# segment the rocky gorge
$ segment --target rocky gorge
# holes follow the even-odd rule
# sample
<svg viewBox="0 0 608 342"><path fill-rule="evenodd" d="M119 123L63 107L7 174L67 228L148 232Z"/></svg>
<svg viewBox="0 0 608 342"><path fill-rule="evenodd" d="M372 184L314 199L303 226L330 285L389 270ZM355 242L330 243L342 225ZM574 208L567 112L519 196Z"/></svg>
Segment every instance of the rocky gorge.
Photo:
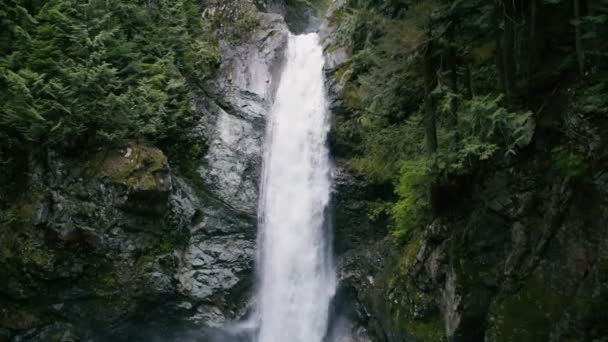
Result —
<svg viewBox="0 0 608 342"><path fill-rule="evenodd" d="M0 234L0 341L209 341L208 332L247 317L255 301L254 292L258 203L266 122L280 78L290 29L318 29L325 55L326 91L335 117L350 116L348 74L352 72L353 47L341 42L341 26L350 1L334 0L315 27L285 20L287 1L205 0L201 17L221 22L217 29L221 62L215 76L198 89L194 102L197 122L183 134L200 140L205 149L186 173L159 147L145 140L89 151L83 156L65 155L51 149L29 156L21 195L5 211ZM606 221L608 217L608 176L606 169L605 118L594 112L580 112L568 117L567 143L591 161L583 176L556 168L550 147L556 140L539 118L534 138L520 158L505 167L488 168L484 173L466 179L462 197L446 196L447 208L403 243L397 244L391 233L395 226L389 214L372 215L379 202L393 197L392 189L372 181L354 167L334 127L342 122L337 119L329 140L335 162L332 202L338 288L332 307L332 324L348 331L353 342L446 341L607 341L608 265ZM565 86L548 95L552 104L569 93ZM542 113L560 109L544 105Z"/></svg>

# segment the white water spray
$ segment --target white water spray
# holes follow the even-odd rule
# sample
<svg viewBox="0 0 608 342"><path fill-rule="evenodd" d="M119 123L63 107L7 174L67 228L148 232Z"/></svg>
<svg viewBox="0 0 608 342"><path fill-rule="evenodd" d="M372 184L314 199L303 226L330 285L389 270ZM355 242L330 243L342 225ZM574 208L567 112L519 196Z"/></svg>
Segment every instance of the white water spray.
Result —
<svg viewBox="0 0 608 342"><path fill-rule="evenodd" d="M331 167L326 141L330 125L325 93L322 68L324 63L322 51L317 34L290 35L285 68L277 91L276 98L268 125L267 142L261 191L259 239L260 246L259 261L260 280L258 298L259 342L321 342L327 331L330 302L335 292L336 283L333 265L330 233L327 228L327 211L330 199Z"/></svg>

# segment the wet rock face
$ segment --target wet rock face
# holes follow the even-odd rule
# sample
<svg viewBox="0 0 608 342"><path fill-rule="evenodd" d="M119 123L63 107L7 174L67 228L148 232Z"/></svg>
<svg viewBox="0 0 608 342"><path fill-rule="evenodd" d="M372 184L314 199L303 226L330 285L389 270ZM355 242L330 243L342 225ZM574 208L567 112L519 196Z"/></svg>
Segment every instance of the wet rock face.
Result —
<svg viewBox="0 0 608 342"><path fill-rule="evenodd" d="M178 283L173 276L178 270L179 256L175 251L187 236L185 231L166 225L163 217L173 209L167 203L174 188L167 159L161 151L151 146L132 144L123 148L97 152L90 160L69 160L50 152L45 163L33 163L30 186L13 209L17 218L1 227L0 242L0 291L1 295L0 326L12 335L35 340L48 340L49 336L63 336L70 341L80 333L87 333L102 325L115 325L118 331L122 322L136 314L140 303L146 301L163 305L161 297L175 297L179 295Z"/></svg>
<svg viewBox="0 0 608 342"><path fill-rule="evenodd" d="M247 311L252 282L257 220L258 185L260 181L266 118L271 107L278 82L287 41L288 29L279 15L257 13L258 23L254 30L240 40L225 39L221 43L223 61L217 78L205 87L207 94L197 99L196 103L202 119L197 128L208 142L208 151L197 169L204 183L203 199L196 199L195 191L184 191L181 197L174 200L193 203L195 224L189 226L190 240L184 255L179 277L181 288L200 303L194 310L193 321L215 327L227 321L239 318Z"/></svg>
<svg viewBox="0 0 608 342"><path fill-rule="evenodd" d="M348 61L349 55L344 47L338 46L337 41L337 31L338 29L336 17L343 11L346 4L346 0L335 0L328 10L324 19L321 23L319 30L319 36L324 49L325 64L324 69L326 76L326 86L331 110L335 113L344 110L341 106L341 98L343 91L343 85L339 73L340 68L344 66Z"/></svg>
<svg viewBox="0 0 608 342"><path fill-rule="evenodd" d="M280 16L271 14L259 13L259 24L254 32L241 42L222 41L223 62L216 80L207 87L210 93L208 97L199 99L198 107L204 120L199 124L209 142L209 151L199 169L206 186L220 200L237 210L254 216L257 208L257 189L259 181L262 157L263 140L265 133L265 120L272 103L279 77L286 44L288 31Z"/></svg>

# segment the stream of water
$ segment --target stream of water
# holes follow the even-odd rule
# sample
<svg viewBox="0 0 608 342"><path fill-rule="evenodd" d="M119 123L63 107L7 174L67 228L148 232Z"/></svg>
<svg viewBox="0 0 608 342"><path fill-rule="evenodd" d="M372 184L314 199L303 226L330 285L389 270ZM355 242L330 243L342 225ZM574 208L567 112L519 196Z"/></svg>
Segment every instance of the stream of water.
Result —
<svg viewBox="0 0 608 342"><path fill-rule="evenodd" d="M330 124L325 92L323 72L324 58L316 33L301 35L290 35L285 66L268 123L264 166L259 207L259 249L258 266L259 278L256 316L259 325L258 342L321 342L327 331L330 302L335 292L336 282L332 259L331 238L328 216L331 181L331 165L326 142Z"/></svg>

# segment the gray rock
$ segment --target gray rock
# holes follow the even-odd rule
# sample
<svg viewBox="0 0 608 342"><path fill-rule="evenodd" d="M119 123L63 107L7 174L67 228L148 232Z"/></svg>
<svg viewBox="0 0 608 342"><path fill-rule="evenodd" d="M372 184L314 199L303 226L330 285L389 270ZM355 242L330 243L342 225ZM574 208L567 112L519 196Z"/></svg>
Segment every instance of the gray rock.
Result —
<svg viewBox="0 0 608 342"><path fill-rule="evenodd" d="M255 215L257 207L257 197L261 166L263 142L265 131L265 119L270 109L279 79L288 33L287 28L279 15L259 13L259 26L245 42L222 41L220 45L223 57L219 73L214 81L208 87L211 99L201 99L197 102L202 118L199 128L204 130L209 143L209 150L201 164L199 171L207 189L217 198L231 207L249 215Z"/></svg>
<svg viewBox="0 0 608 342"><path fill-rule="evenodd" d="M197 107L201 114L201 120L195 129L208 140L209 148L200 165L198 171L204 183L204 193L195 190L180 179L175 180L176 188L170 200L174 205L173 219L176 224L187 229L190 237L188 244L180 256L180 271L176 276L181 294L190 298L197 310L190 319L215 328L227 320L236 320L244 313L249 301L256 236L258 185L260 179L266 118L271 107L278 82L288 35L287 27L279 15L258 13L259 25L245 40L236 41L227 39L220 42L223 58L218 76L207 87L207 94L196 101ZM207 305L212 300L216 305Z"/></svg>

